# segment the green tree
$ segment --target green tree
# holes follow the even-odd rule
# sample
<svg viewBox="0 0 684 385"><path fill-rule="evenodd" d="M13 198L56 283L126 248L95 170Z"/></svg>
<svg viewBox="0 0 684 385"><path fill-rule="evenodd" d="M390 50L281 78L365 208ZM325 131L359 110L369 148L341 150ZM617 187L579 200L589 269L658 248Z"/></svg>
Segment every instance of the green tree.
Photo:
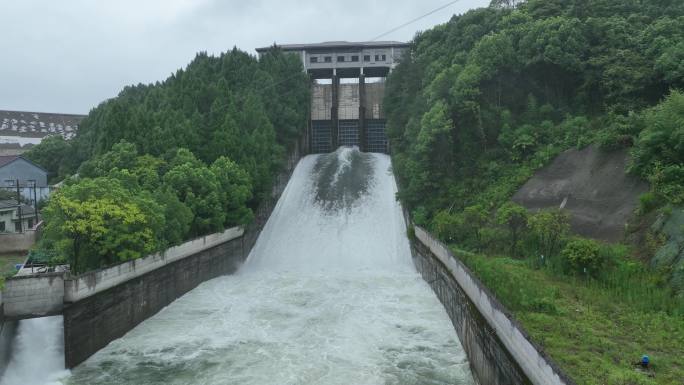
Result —
<svg viewBox="0 0 684 385"><path fill-rule="evenodd" d="M564 263L570 271L576 274L583 274L589 276L596 276L603 266L605 262L602 256L599 244L595 241L587 239L577 239L569 242L564 248L561 253Z"/></svg>
<svg viewBox="0 0 684 385"><path fill-rule="evenodd" d="M218 179L211 170L196 159L186 159L184 163L178 164L178 158L171 163L176 165L166 173L163 178L164 185L173 190L180 201L192 210L194 217L190 229L190 236L196 236L223 230L226 216L222 203L220 187ZM187 153L178 151L181 156Z"/></svg>
<svg viewBox="0 0 684 385"><path fill-rule="evenodd" d="M170 246L178 245L187 240L193 220L194 215L192 211L189 207L179 200L174 191L166 187L158 190L155 194L156 201L163 207L163 213L165 220L165 226L163 232L163 236L166 243Z"/></svg>
<svg viewBox="0 0 684 385"><path fill-rule="evenodd" d="M468 227L473 235L473 237L476 241L478 249L480 249L484 246L482 240L482 231L485 227L488 221L489 214L485 207L480 204L466 207L463 212L463 218L464 222Z"/></svg>
<svg viewBox="0 0 684 385"><path fill-rule="evenodd" d="M46 224L41 246L46 249L52 249L65 256L73 271L78 273L132 259L143 257L164 247L163 230L165 223L160 207L150 196L135 196L122 187L118 180L105 178L81 179L77 184L67 185L53 195L43 213Z"/></svg>
<svg viewBox="0 0 684 385"><path fill-rule="evenodd" d="M113 145L111 150L88 161L81 165L79 172L79 176L90 178L104 176L108 175L110 171L115 169L122 170L130 170L134 168L136 160L138 156L138 152L134 144L121 139L121 141Z"/></svg>
<svg viewBox="0 0 684 385"><path fill-rule="evenodd" d="M42 140L40 144L33 147L23 155L48 171L48 176L51 181L57 181L72 169L74 165L70 158L72 158L73 146L60 135L53 135Z"/></svg>
<svg viewBox="0 0 684 385"><path fill-rule="evenodd" d="M421 194L427 190L438 188L448 176L451 156L450 151L453 146L452 137L452 129L453 125L447 113L445 103L439 101L422 118L414 150L416 162L409 166L415 168L412 172L415 176L409 183L413 185L417 194Z"/></svg>
<svg viewBox="0 0 684 385"><path fill-rule="evenodd" d="M569 216L567 213L561 210L543 210L529 217L528 224L532 236L534 237L537 251L546 258L554 258L561 249L561 248L570 231Z"/></svg>
<svg viewBox="0 0 684 385"><path fill-rule="evenodd" d="M220 189L220 193L223 209L226 214L225 222L225 226L244 225L250 222L253 218L251 210L247 206L248 201L252 198L252 187L249 175L234 162L225 157L220 157L211 165L210 169L217 179Z"/></svg>
<svg viewBox="0 0 684 385"><path fill-rule="evenodd" d="M684 160L684 109L684 93L674 90L662 103L647 112L644 120L646 128L639 136L636 146L633 152L634 162L633 169L651 181L655 191L671 202L678 204L684 202Z"/></svg>
<svg viewBox="0 0 684 385"><path fill-rule="evenodd" d="M521 237L521 233L526 229L528 220L528 214L525 208L512 202L507 202L498 209L496 215L496 219L499 224L507 226L510 236L510 254L515 257L518 256L518 244Z"/></svg>

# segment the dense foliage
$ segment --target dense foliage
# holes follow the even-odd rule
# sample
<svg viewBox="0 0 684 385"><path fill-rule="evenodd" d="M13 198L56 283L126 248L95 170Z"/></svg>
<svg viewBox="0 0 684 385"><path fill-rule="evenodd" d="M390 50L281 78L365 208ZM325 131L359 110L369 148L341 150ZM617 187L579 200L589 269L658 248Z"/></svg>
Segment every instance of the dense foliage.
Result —
<svg viewBox="0 0 684 385"><path fill-rule="evenodd" d="M562 151L594 144L606 150L627 149L633 154L630 172L650 182L653 190L640 198L641 227L647 229L651 211L684 203L684 43L684 2L672 0L645 1L633 0L494 0L489 8L470 11L415 37L409 53L389 77L385 102L394 169L401 187L399 197L417 222L460 250L476 252L467 262L515 313L535 327L565 320L568 328L584 326L563 311L591 297L588 292L580 298L546 292L541 284L527 291L526 275L538 275L558 288L579 285L610 292L610 300L620 305L621 316L654 320L662 316L679 321L684 313L684 293L677 294L667 283L670 270L657 271L631 257L637 254L647 261L662 244L656 234L647 234L637 247L603 244L571 235L568 214L559 209L532 213L509 201L521 185ZM560 341L553 351L580 384L644 384L667 383L682 371L666 367L667 375L653 381L623 365L625 357L606 360L592 334L567 338L563 330L532 330L531 334ZM574 365L582 356L602 360L602 373L591 372L592 365ZM562 345L573 338L581 340L582 351ZM616 328L608 338L622 339L629 331ZM675 354L665 346L657 345L659 355ZM482 255L506 256L495 264ZM629 348L648 350L648 342L640 342ZM681 333L684 324L673 328ZM608 311L600 317L611 318ZM638 358L639 352L628 351Z"/></svg>
<svg viewBox="0 0 684 385"><path fill-rule="evenodd" d="M684 87L684 45L684 4L679 1L658 1L652 2L607 0L595 1L530 0L515 8L504 6L512 2L498 2L501 6L474 10L416 36L410 53L389 79L386 106L388 113L388 130L395 154L395 165L403 186L401 199L427 219L445 208L451 213L461 213L466 207L481 204L489 211L506 201L518 185L536 169L564 149L594 142L606 147L637 146L658 157L658 141L672 145L670 156L659 160L671 164L682 164L683 157L676 146L681 120L681 94L675 92L665 105L642 116L643 110L658 103L674 89ZM648 175L655 164L647 157L641 157L651 165L641 174ZM657 132L637 138L645 126ZM669 114L668 124L656 114Z"/></svg>
<svg viewBox="0 0 684 385"><path fill-rule="evenodd" d="M252 217L252 209L268 196L275 173L279 170L286 153L292 149L306 126L308 106L308 80L301 67L301 61L274 48L259 59L235 49L216 57L201 53L184 69L178 71L162 83L126 87L117 97L104 102L94 109L82 123L75 139L67 142L58 137L49 138L29 152L27 156L48 169L53 180L60 180L70 175L79 175L65 180L65 186L53 195L44 212L46 227L39 253L70 262L72 269L79 272L142 256L182 242L189 238L218 231L226 227L248 223Z"/></svg>
<svg viewBox="0 0 684 385"><path fill-rule="evenodd" d="M489 8L474 10L416 36L411 51L389 78L386 102L395 169L402 187L399 197L411 210L415 221L436 231L439 235L466 248L517 256L523 253L559 256L566 239L560 232L555 244L535 233L535 223L544 218L525 218L507 203L513 194L534 172L564 150L594 143L607 150L631 147L634 154L632 172L652 182L653 192L644 198L651 208L684 202L684 160L682 124L684 117L684 95L677 90L684 87L684 45L684 4L678 1L649 2L608 0L592 1L530 0L525 2L495 1Z"/></svg>

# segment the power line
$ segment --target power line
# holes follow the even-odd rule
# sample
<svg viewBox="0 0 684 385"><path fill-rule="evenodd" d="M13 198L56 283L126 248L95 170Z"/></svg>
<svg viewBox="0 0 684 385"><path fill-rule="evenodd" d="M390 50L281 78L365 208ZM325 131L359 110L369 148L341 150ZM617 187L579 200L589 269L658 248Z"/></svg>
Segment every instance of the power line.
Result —
<svg viewBox="0 0 684 385"><path fill-rule="evenodd" d="M431 11L427 13L409 21L386 32L379 35L368 41L375 41L379 39L411 24L424 18L440 11L460 1L461 0L454 0Z"/></svg>

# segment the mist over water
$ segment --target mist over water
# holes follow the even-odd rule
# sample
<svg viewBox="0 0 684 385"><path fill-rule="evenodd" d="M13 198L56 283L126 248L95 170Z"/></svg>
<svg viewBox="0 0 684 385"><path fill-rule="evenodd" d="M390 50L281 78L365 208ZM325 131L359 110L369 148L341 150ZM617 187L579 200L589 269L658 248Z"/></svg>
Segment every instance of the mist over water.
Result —
<svg viewBox="0 0 684 385"><path fill-rule="evenodd" d="M0 385L32 385L59 384L58 380L69 374L64 368L63 321L61 316L54 316L20 321L18 326L17 333L14 339L12 356L6 370L0 380Z"/></svg>
<svg viewBox="0 0 684 385"><path fill-rule="evenodd" d="M99 352L74 370L65 384L324 384L328 385L405 384L473 384L468 364L450 321L438 300L413 267L401 209L395 199L396 187L387 155L361 154L357 149L343 148L332 154L309 156L302 159L249 257L237 274L218 278L204 283Z"/></svg>

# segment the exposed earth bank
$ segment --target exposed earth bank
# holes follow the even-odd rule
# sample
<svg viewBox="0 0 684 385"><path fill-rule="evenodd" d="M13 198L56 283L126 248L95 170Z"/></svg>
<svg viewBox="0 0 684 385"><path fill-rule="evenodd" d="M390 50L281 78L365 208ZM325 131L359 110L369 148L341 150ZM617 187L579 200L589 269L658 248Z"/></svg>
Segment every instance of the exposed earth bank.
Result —
<svg viewBox="0 0 684 385"><path fill-rule="evenodd" d="M573 149L563 152L549 165L538 171L513 197L513 201L533 211L546 208L558 208L562 206L571 214L571 230L580 235L595 239L613 242L623 240L626 224L632 216L638 204L638 196L648 191L649 187L645 181L626 173L629 156L627 149L608 152L603 151L595 146L589 146L581 150Z"/></svg>

